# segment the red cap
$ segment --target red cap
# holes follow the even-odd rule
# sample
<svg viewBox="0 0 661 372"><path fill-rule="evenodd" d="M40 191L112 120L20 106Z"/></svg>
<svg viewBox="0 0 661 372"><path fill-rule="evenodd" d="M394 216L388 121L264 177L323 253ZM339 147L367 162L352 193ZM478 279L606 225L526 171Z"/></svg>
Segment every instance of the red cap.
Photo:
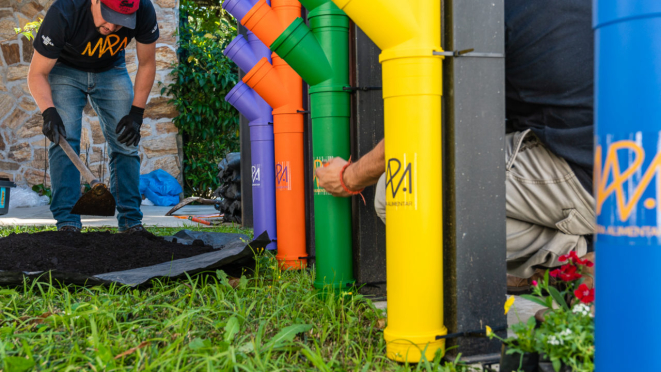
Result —
<svg viewBox="0 0 661 372"><path fill-rule="evenodd" d="M136 13L139 7L140 0L101 0L101 6L102 16L105 21L132 29L135 29L136 19Z"/></svg>

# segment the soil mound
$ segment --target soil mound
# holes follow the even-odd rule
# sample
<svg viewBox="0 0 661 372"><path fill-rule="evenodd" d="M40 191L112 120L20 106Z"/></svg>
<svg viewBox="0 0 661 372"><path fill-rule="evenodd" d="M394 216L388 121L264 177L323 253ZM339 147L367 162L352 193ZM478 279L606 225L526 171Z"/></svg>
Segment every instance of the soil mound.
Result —
<svg viewBox="0 0 661 372"><path fill-rule="evenodd" d="M11 234L4 238L0 238L0 270L15 271L42 271L55 270L65 272L74 272L89 275L139 268L190 257L214 251L213 247L206 245L200 240L195 240L191 246L169 241L146 232L137 234L115 234L108 232L92 232L82 233L49 231L30 234Z"/></svg>

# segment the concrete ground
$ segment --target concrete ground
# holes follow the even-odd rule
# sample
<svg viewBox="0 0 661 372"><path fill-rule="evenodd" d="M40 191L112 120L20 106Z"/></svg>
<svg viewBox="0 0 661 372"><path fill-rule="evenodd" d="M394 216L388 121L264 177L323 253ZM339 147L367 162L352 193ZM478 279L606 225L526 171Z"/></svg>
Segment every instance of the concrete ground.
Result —
<svg viewBox="0 0 661 372"><path fill-rule="evenodd" d="M12 225L33 226L54 225L56 221L53 218L48 206L30 208L18 208L10 209L8 214L0 216L0 225ZM142 205L141 209L143 213L143 224L151 226L172 227L200 225L194 222L165 215L172 207L154 206L148 206ZM218 214L212 205L188 205L177 211L173 214L181 216ZM104 226L117 227L117 222L116 217L83 216L82 222L84 226Z"/></svg>

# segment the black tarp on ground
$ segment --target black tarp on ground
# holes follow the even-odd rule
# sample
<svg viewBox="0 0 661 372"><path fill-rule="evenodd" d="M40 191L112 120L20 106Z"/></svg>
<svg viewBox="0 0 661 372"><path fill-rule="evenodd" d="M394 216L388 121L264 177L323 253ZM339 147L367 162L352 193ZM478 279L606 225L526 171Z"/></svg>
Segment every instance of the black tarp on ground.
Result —
<svg viewBox="0 0 661 372"><path fill-rule="evenodd" d="M250 242L245 234L220 233L183 230L164 239L171 241L175 239L180 244L192 244L194 240L200 240L216 249L216 251L195 256L141 268L94 275L85 275L80 273L53 271L46 273L42 271L28 272L6 271L0 270L0 285L11 285L22 284L25 277L34 278L46 276L65 284L92 285L115 283L125 285L136 286L147 282L152 279L165 277L174 278L207 270L222 269L226 271L240 273L243 267L254 266L253 251L266 247L270 240L266 232Z"/></svg>

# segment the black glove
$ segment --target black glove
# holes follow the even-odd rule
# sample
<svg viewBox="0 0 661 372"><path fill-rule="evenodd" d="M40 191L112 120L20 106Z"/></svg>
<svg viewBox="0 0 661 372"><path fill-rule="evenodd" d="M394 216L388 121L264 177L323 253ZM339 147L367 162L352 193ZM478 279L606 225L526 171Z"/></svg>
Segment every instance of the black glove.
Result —
<svg viewBox="0 0 661 372"><path fill-rule="evenodd" d="M117 138L119 142L129 146L137 146L140 140L140 130L143 120L144 108L140 108L132 105L129 114L123 117L118 124L116 128L116 133L120 136Z"/></svg>
<svg viewBox="0 0 661 372"><path fill-rule="evenodd" d="M54 107L50 107L42 113L43 121L42 133L52 142L58 145L61 137L66 139L66 131L62 120L56 109Z"/></svg>

